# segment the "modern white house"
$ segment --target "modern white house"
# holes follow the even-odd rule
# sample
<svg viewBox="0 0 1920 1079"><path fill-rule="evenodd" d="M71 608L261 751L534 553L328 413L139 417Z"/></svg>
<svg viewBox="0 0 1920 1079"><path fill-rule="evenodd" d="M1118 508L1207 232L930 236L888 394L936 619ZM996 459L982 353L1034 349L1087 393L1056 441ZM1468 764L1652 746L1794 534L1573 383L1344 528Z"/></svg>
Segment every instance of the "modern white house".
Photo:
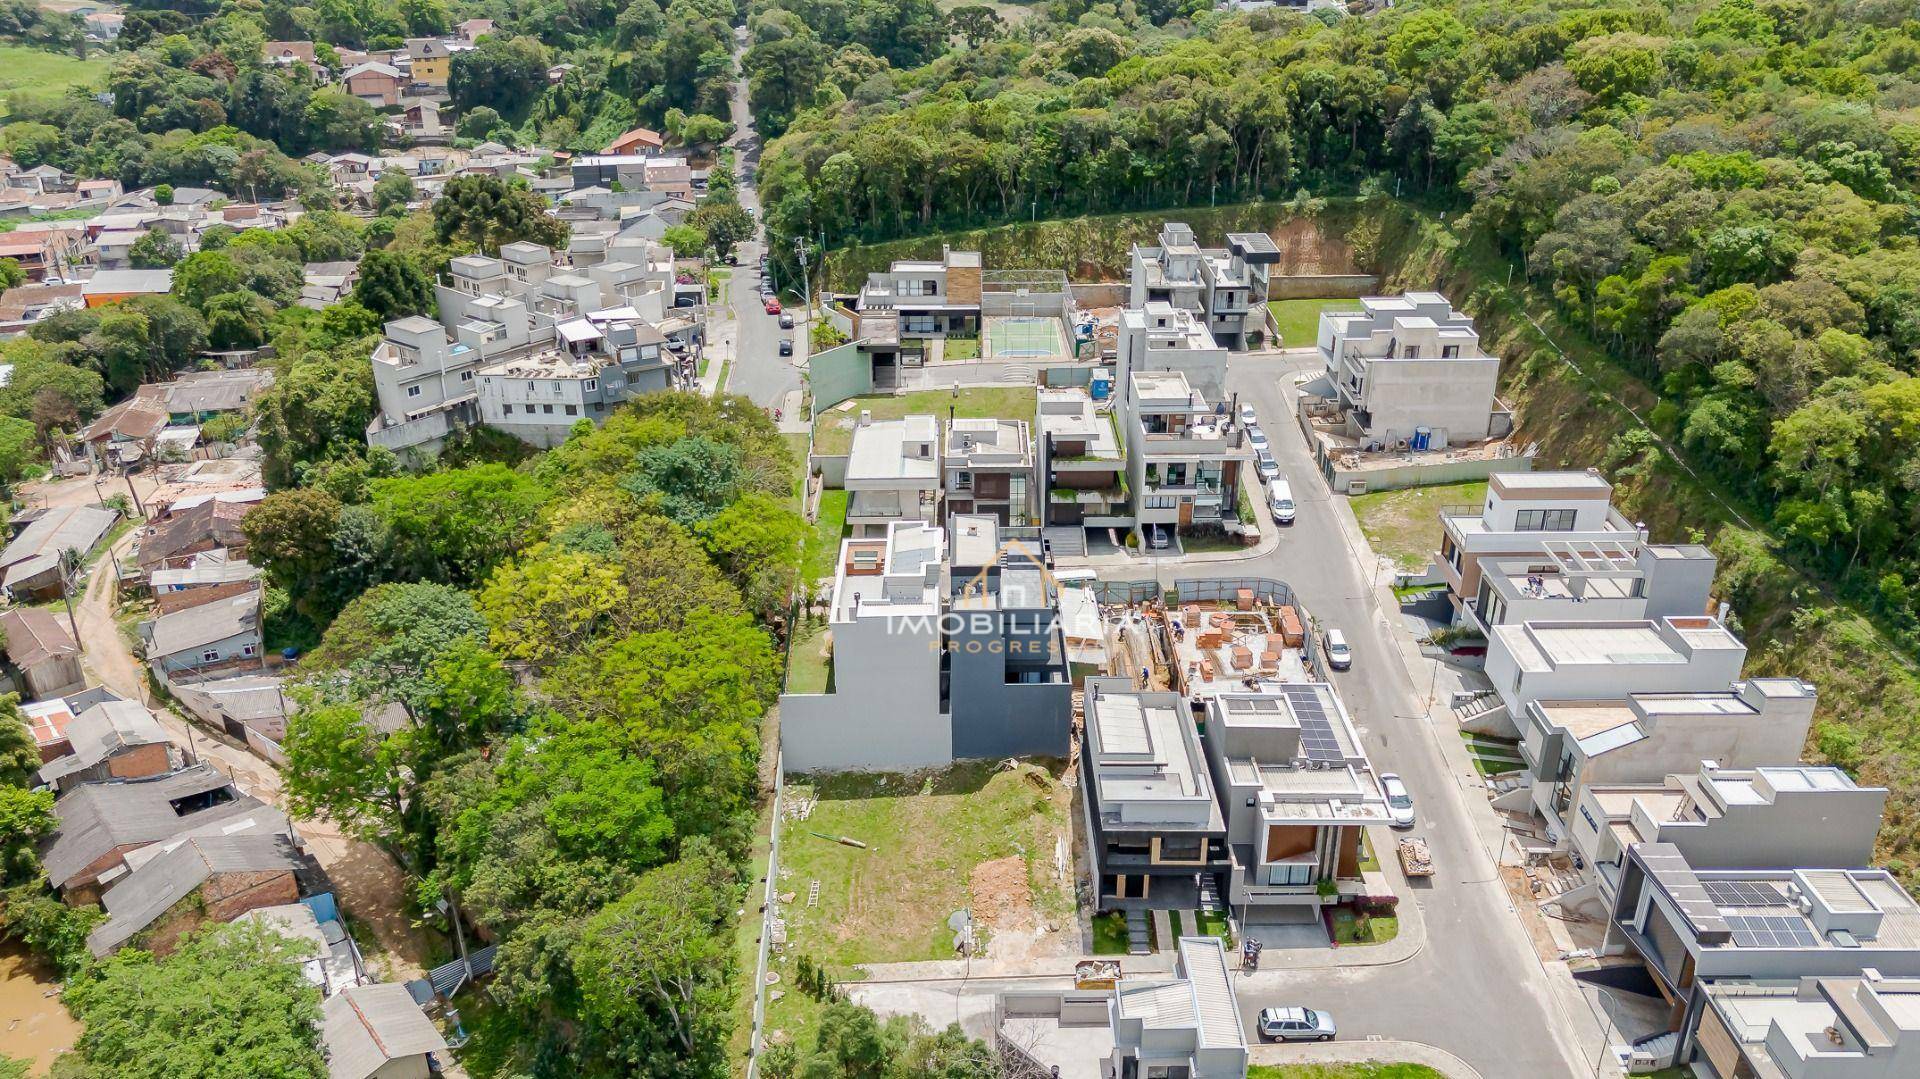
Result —
<svg viewBox="0 0 1920 1079"><path fill-rule="evenodd" d="M1613 928L1641 960L1672 1008L1672 1033L1645 1044L1656 1065L1670 1058L1680 1063L1706 1061L1722 1077L1781 1076L1781 1071L1741 1070L1758 1058L1748 1047L1766 1045L1774 1064L1801 1062L1799 1076L1907 1075L1910 1071L1873 1070L1889 1062L1901 1023L1920 1021L1920 1008L1901 1019L1875 1018L1871 1005L1836 992L1827 1002L1856 1012L1862 1030L1878 1031L1870 1046L1850 1041L1847 1031L1819 1028L1813 1043L1799 1046L1754 1031L1781 1013L1760 1006L1747 1013L1748 992L1762 984L1800 983L1805 979L1920 979L1920 907L1889 871L1871 868L1708 869L1696 867L1672 844L1637 844L1628 851L1613 914ZM1868 1065L1847 1058L1882 1056ZM1914 1000L1903 1000L1895 1007L1913 1010ZM1833 1052L1832 1068L1818 1058ZM1780 1002L1780 995L1754 994Z"/></svg>
<svg viewBox="0 0 1920 1079"><path fill-rule="evenodd" d="M937 524L942 481L939 420L931 415L914 415L895 420L874 420L867 410L860 412L853 432L843 484L849 495L847 521L857 538L886 536L891 525L900 521Z"/></svg>
<svg viewBox="0 0 1920 1079"><path fill-rule="evenodd" d="M863 320L877 320L890 315L897 319L899 337L913 339L943 337L953 334L978 334L981 330L982 261L979 251L954 251L944 245L939 260L895 260L886 271L871 272L858 297L857 310Z"/></svg>
<svg viewBox="0 0 1920 1079"><path fill-rule="evenodd" d="M1321 314L1317 338L1319 353L1347 425L1346 435L1371 449L1437 449L1502 437L1512 430L1511 414L1495 405L1500 358L1485 353L1470 317L1454 309L1448 298L1433 292L1412 292L1399 297L1361 298L1358 311L1328 311Z"/></svg>
<svg viewBox="0 0 1920 1079"><path fill-rule="evenodd" d="M1067 536L1080 529L1131 529L1135 522L1128 490L1128 462L1116 412L1098 409L1086 389L1039 389L1036 418L1039 430L1036 451L1045 500L1044 525L1058 528Z"/></svg>
<svg viewBox="0 0 1920 1079"><path fill-rule="evenodd" d="M1703 761L1695 772L1670 774L1657 783L1596 784L1582 792L1570 823L1572 843L1591 873L1590 893L1606 911L1612 909L1628 848L1641 843L1671 844L1696 868L1846 868L1869 864L1889 791L1884 787L1861 787L1843 771L1832 766L1799 764L1753 768L1725 768ZM1587 894L1561 897L1570 906L1587 900Z"/></svg>
<svg viewBox="0 0 1920 1079"><path fill-rule="evenodd" d="M1890 977L1876 969L1863 969L1857 976L1786 979L1728 979L1709 983L1695 1038L1695 1073L1717 1079L1766 1076L1781 1079L1895 1079L1920 1074L1920 977Z"/></svg>
<svg viewBox="0 0 1920 1079"><path fill-rule="evenodd" d="M392 321L372 357L378 410L367 432L368 442L400 452L436 453L450 433L474 423L496 426L541 447L556 444L581 417L601 422L612 408L634 396L674 386L685 366L684 356L702 337L701 309L679 307L671 250L640 241L620 247L617 257L580 270L564 264L546 247L524 241L503 245L497 257L474 255L455 257L435 286L439 321L417 316Z"/></svg>
<svg viewBox="0 0 1920 1079"><path fill-rule="evenodd" d="M1624 691L1659 692L1722 690L1739 678L1747 647L1716 619L1708 616L1682 616L1653 620L1549 620L1495 626L1489 637L1485 669L1495 694L1517 725L1532 702L1543 700L1583 700L1617 697Z"/></svg>
<svg viewBox="0 0 1920 1079"><path fill-rule="evenodd" d="M1026 420L990 418L956 418L949 420L943 457L946 515L990 514L1003 526L1027 527L1035 523L1034 451L1031 426Z"/></svg>
<svg viewBox="0 0 1920 1079"><path fill-rule="evenodd" d="M1495 804L1508 809L1528 808L1545 822L1546 835L1556 849L1568 847L1577 807L1588 788L1602 784L1652 783L1705 761L1726 769L1794 765L1799 759L1812 720L1815 688L1796 679L1752 679L1716 692L1641 692L1609 698L1572 700L1536 699L1527 706L1520 749L1527 786L1504 795Z"/></svg>
<svg viewBox="0 0 1920 1079"><path fill-rule="evenodd" d="M1227 393L1225 388L1229 355L1207 328L1203 319L1186 309L1158 301L1121 311L1116 346L1116 385L1123 388L1131 374L1169 372L1183 374L1194 390L1224 410Z"/></svg>
<svg viewBox="0 0 1920 1079"><path fill-rule="evenodd" d="M1278 262L1279 252L1271 237L1261 233L1229 233L1225 248L1202 248L1189 225L1170 221L1163 226L1156 246L1136 245L1131 249L1128 306L1137 309L1161 302L1192 314L1226 348L1243 349L1262 324L1272 265Z"/></svg>
<svg viewBox="0 0 1920 1079"><path fill-rule="evenodd" d="M1165 542L1159 536L1195 525L1221 524L1235 502L1241 468L1248 453L1243 447L1243 430L1223 405L1195 390L1184 373L1177 371L1132 372L1125 379L1117 409L1127 443L1128 481L1137 530L1145 543Z"/></svg>
<svg viewBox="0 0 1920 1079"><path fill-rule="evenodd" d="M1560 559L1618 560L1635 558L1646 537L1643 528L1629 521L1611 505L1612 486L1595 470L1579 471L1496 473L1488 477L1487 495L1482 504L1445 506L1439 511L1443 532L1438 567L1445 580L1457 622L1468 619L1468 609L1480 596L1481 578L1487 563L1539 562Z"/></svg>
<svg viewBox="0 0 1920 1079"><path fill-rule="evenodd" d="M1148 1079L1154 1077L1197 1079L1245 1079L1250 1055L1223 943L1216 937L1181 937L1176 944L1177 956L1172 978L1141 981L1126 979L1114 991L1110 1007L1110 1026L1115 1046L1108 1060L1109 1074L1119 1079Z"/></svg>
<svg viewBox="0 0 1920 1079"><path fill-rule="evenodd" d="M1464 610L1469 622L1486 634L1498 626L1534 621L1564 620L1650 620L1707 613L1717 560L1705 546L1641 544L1634 554L1626 553L1627 545L1571 543L1546 540L1541 556L1481 562L1478 592Z"/></svg>

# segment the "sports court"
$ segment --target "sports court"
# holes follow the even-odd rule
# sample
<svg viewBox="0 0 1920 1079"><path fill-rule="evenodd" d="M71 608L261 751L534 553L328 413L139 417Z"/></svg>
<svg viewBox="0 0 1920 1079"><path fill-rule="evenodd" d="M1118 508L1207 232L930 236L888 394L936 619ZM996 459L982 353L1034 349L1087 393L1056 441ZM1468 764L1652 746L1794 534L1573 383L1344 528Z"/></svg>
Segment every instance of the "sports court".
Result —
<svg viewBox="0 0 1920 1079"><path fill-rule="evenodd" d="M1004 360L1066 358L1070 356L1063 325L1059 317L1048 315L987 316L985 333L988 357Z"/></svg>

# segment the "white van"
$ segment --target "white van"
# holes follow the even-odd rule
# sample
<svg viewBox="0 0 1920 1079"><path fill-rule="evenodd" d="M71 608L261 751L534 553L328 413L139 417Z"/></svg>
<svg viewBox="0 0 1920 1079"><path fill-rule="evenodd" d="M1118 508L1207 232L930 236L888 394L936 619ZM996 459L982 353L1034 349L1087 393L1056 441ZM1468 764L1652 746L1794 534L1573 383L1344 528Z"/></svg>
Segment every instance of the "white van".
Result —
<svg viewBox="0 0 1920 1079"><path fill-rule="evenodd" d="M1269 508L1274 520L1279 524L1290 525L1294 522L1296 510L1289 482L1283 478L1275 478L1268 483L1268 492Z"/></svg>

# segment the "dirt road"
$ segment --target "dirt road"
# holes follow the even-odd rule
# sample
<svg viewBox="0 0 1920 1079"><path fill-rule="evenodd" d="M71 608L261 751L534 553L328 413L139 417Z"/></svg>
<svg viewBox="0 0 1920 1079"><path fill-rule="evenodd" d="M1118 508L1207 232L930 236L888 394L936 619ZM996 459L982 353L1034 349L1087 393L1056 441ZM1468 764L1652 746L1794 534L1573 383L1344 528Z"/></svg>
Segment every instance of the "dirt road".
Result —
<svg viewBox="0 0 1920 1079"><path fill-rule="evenodd" d="M75 611L83 650L84 666L92 679L124 697L149 703L174 742L192 759L205 760L234 779L241 790L285 810L281 777L270 762L197 726L150 697L145 670L121 636L115 622L115 580L111 560L101 558ZM420 977L436 957L434 933L413 924L401 908L408 886L401 868L379 847L343 836L330 819L301 820L299 827L317 861L325 869L350 920L371 928L381 949L369 961L382 968L385 980L394 981ZM114 557L126 559L135 537L131 533L113 545Z"/></svg>

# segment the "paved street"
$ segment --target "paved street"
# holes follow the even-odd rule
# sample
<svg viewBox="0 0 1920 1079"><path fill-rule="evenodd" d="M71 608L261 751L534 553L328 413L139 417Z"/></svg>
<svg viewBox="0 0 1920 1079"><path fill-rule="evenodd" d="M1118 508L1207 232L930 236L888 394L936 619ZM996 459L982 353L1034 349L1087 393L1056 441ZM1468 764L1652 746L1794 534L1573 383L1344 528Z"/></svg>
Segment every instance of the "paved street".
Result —
<svg viewBox="0 0 1920 1079"><path fill-rule="evenodd" d="M1290 415L1290 374L1318 366L1312 355L1235 355L1228 388L1253 402L1301 510L1272 553L1241 561L1182 566L1174 559L1154 568L1103 570L1102 577L1136 577L1260 576L1286 581L1321 623L1344 630L1356 657L1352 671L1333 676L1378 769L1401 773L1415 798L1421 819L1414 832L1429 839L1438 871L1430 886L1410 890L1425 917L1428 945L1404 963L1354 970L1262 972L1242 983L1241 1002L1249 1028L1259 1007L1297 1003L1334 1012L1343 1040L1379 1036L1427 1043L1455 1053L1487 1076L1559 1076L1591 1072L1592 1060L1578 1061L1559 1036L1569 1022L1515 915L1468 815L1466 799L1482 799L1478 789L1464 789L1440 755L1435 739L1456 737L1451 729L1436 730L1426 722L1428 687L1412 685L1371 588L1335 515L1334 498L1313 468L1302 435Z"/></svg>
<svg viewBox="0 0 1920 1079"><path fill-rule="evenodd" d="M744 395L763 407L781 407L791 416L798 413L803 375L795 363L804 353L798 331L781 330L777 317L765 314L758 292L761 279L757 265L765 250L763 235L736 248L738 261L726 297L730 302L736 329L733 339L733 359L725 391ZM759 216L761 212L756 181L761 146L747 100L746 79L736 79L731 102L731 118L737 129L728 144L735 147L739 203ZM796 356L779 357L777 344L783 335L795 335ZM738 42L743 52L745 43L743 35Z"/></svg>

